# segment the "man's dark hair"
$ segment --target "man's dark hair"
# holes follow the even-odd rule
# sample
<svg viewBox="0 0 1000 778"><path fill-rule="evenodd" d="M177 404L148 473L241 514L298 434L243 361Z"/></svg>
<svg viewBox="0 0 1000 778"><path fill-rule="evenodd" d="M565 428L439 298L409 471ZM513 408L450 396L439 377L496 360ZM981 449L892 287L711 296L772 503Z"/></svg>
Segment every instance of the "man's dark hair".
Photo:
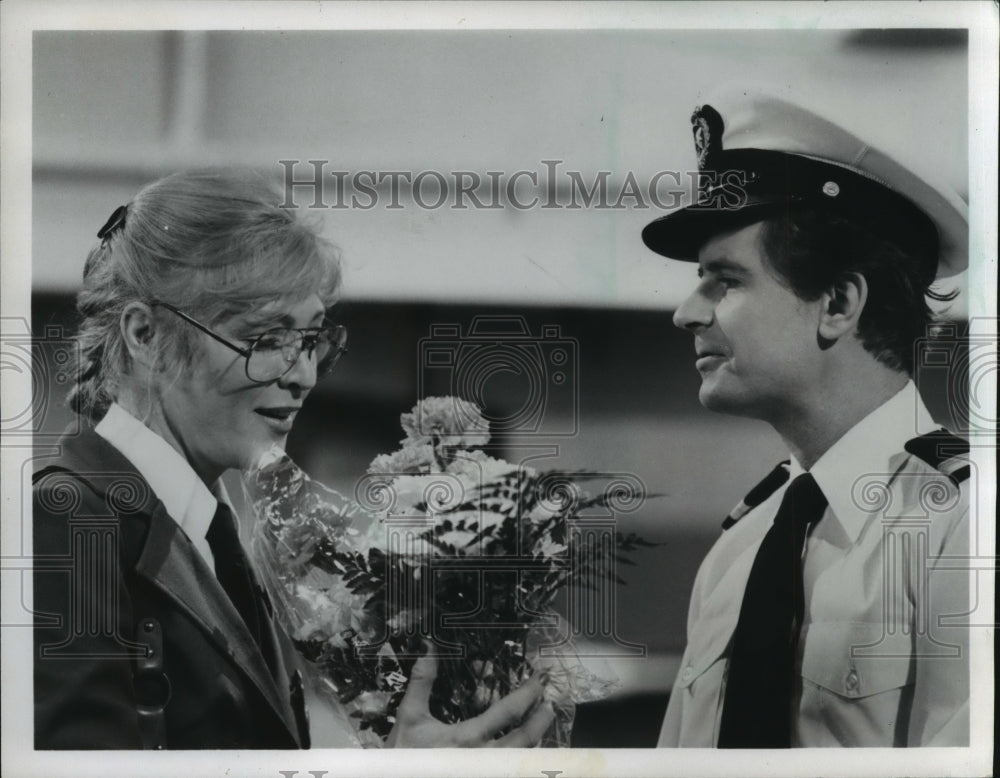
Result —
<svg viewBox="0 0 1000 778"><path fill-rule="evenodd" d="M914 341L925 336L934 318L926 299L946 301L954 298L958 292L942 295L929 289L934 275L927 270L936 266L936 247L907 248L838 213L811 207L798 207L764 219L761 239L766 259L798 297L814 301L848 272L864 275L868 285L868 298L860 318L858 335L865 349L889 368L913 374Z"/></svg>

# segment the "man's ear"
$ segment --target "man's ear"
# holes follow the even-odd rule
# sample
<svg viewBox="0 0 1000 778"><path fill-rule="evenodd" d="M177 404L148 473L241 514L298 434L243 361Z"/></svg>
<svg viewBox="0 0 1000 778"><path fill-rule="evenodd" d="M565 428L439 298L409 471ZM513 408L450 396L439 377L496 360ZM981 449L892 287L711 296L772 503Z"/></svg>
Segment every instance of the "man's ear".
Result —
<svg viewBox="0 0 1000 778"><path fill-rule="evenodd" d="M125 345L134 364L139 365L148 370L152 370L154 365L157 334L157 323L152 310L149 306L141 302L133 302L125 307L120 317L120 327Z"/></svg>
<svg viewBox="0 0 1000 778"><path fill-rule="evenodd" d="M866 278L861 273L846 273L839 277L834 285L824 292L820 299L821 305L819 327L819 336L826 341L836 341L845 335L856 331L859 320L867 299L868 291Z"/></svg>

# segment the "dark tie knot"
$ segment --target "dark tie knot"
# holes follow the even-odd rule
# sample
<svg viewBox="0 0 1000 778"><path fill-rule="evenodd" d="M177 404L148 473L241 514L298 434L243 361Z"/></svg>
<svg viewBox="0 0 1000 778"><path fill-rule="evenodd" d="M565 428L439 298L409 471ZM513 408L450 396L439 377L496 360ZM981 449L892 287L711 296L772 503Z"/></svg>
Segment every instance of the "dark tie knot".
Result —
<svg viewBox="0 0 1000 778"><path fill-rule="evenodd" d="M812 475L808 472L798 475L789 485L783 498L781 507L776 518L776 523L781 519L792 522L801 529L805 529L811 524L820 520L827 506L828 502L822 491Z"/></svg>

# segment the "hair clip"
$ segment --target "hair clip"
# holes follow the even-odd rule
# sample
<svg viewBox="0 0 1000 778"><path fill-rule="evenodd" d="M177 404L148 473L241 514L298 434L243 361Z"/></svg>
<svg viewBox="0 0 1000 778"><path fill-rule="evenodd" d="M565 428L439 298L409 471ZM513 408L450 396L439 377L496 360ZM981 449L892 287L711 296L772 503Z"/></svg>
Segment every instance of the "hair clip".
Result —
<svg viewBox="0 0 1000 778"><path fill-rule="evenodd" d="M124 228L125 221L127 213L127 205L122 205L115 209L115 210L107 221L97 234L97 238L102 239L102 244L107 242L118 232Z"/></svg>

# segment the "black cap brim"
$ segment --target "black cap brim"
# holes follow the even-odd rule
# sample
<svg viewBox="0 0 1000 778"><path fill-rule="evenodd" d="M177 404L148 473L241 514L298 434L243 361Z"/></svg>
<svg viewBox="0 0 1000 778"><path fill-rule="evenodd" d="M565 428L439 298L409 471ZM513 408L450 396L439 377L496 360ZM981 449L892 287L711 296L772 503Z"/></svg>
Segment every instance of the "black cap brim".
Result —
<svg viewBox="0 0 1000 778"><path fill-rule="evenodd" d="M715 235L739 229L750 224L772 216L790 201L760 200L730 209L689 206L657 219L646 225L642 232L642 239L646 246L655 252L669 258L684 261L697 261L699 251L706 240Z"/></svg>
<svg viewBox="0 0 1000 778"><path fill-rule="evenodd" d="M698 202L653 221L642 232L643 241L654 252L673 259L694 261L707 238L804 206L837 213L905 249L923 266L925 276L933 281L937 266L939 239L936 227L927 215L907 199L872 178L824 160L760 149L740 149L719 152L713 160L713 169L701 171L706 183L700 188Z"/></svg>

